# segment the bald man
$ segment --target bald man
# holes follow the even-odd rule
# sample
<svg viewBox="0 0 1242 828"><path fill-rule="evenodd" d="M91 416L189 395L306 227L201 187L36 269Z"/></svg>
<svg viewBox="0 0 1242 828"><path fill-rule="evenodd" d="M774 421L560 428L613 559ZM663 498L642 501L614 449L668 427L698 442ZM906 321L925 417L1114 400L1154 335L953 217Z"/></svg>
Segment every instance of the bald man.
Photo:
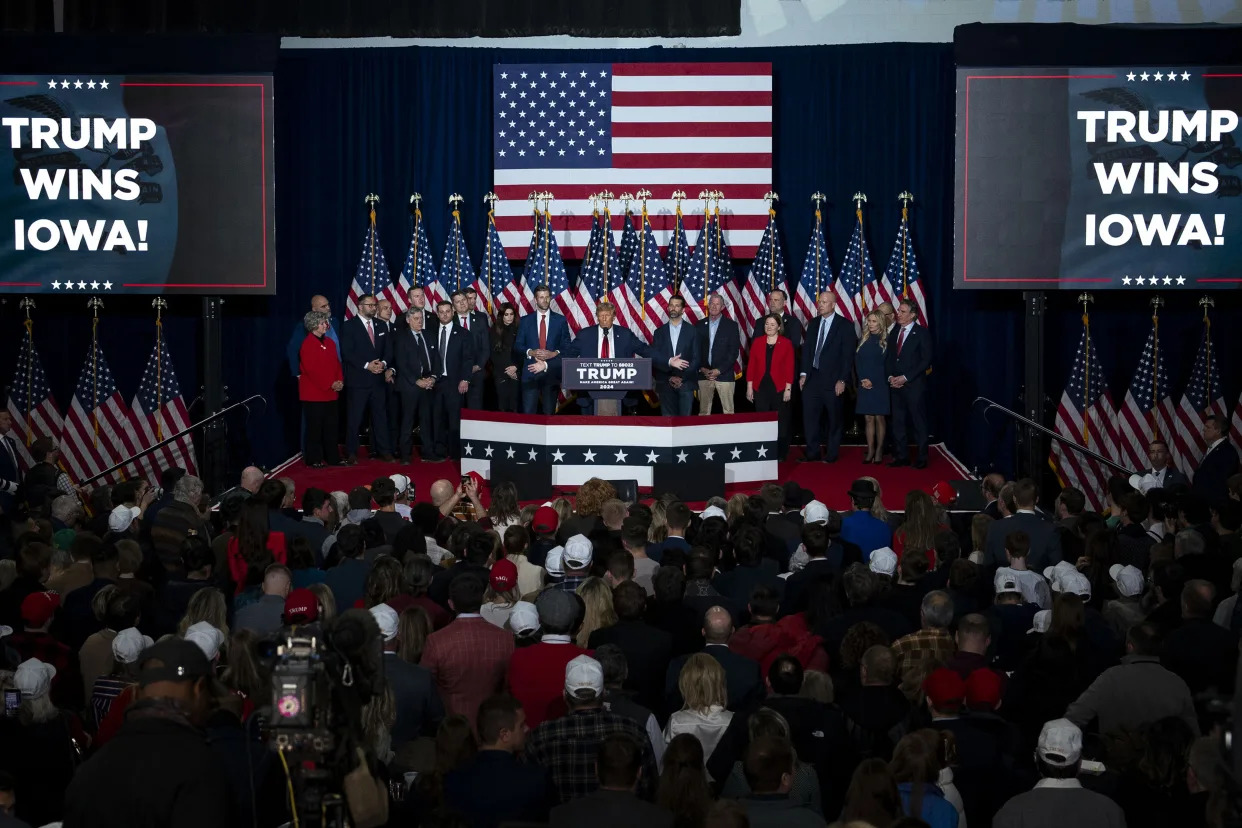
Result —
<svg viewBox="0 0 1242 828"><path fill-rule="evenodd" d="M764 690L759 663L736 653L729 649L728 643L733 634L734 624L729 610L722 606L713 606L704 613L702 633L706 643L702 651L717 661L725 671L728 699L728 709L734 711L746 708L762 699ZM682 655L670 662L666 675L666 698L669 710L676 711L682 708L684 700L678 687L678 678L690 655Z"/></svg>
<svg viewBox="0 0 1242 828"><path fill-rule="evenodd" d="M892 331L895 324L896 311L891 302L882 302L876 309L882 316L884 320L886 334L886 338Z"/></svg>
<svg viewBox="0 0 1242 828"><path fill-rule="evenodd" d="M253 631L258 637L265 637L278 631L283 625L282 618L286 600L291 590L292 578L290 570L282 564L272 564L266 568L262 585L262 595L258 601L245 606L235 613L234 629L245 629Z"/></svg>
<svg viewBox="0 0 1242 828"><path fill-rule="evenodd" d="M243 469L240 479L239 487L253 494L257 494L259 488L265 479L265 475L261 469L253 466L250 466Z"/></svg>
<svg viewBox="0 0 1242 828"><path fill-rule="evenodd" d="M299 356L301 345L308 335L304 325L302 316L298 316L294 330L287 347L287 356L292 376L296 379L300 373ZM316 295L311 298L310 307L312 311L325 313L331 315L331 307L328 299L321 295ZM332 341L336 347L338 359L340 355L340 347L338 334L331 319L325 336Z"/></svg>

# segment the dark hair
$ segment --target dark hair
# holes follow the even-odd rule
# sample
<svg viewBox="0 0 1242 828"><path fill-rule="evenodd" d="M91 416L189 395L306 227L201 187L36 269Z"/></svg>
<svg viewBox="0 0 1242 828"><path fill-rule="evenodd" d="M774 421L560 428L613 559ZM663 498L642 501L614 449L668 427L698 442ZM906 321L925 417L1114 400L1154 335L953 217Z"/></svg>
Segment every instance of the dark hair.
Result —
<svg viewBox="0 0 1242 828"><path fill-rule="evenodd" d="M619 582L633 579L635 572L634 556L629 551L618 551L609 555L606 560L606 568L608 572Z"/></svg>
<svg viewBox="0 0 1242 828"><path fill-rule="evenodd" d="M393 538L392 545L392 556L403 563L412 555L426 555L426 540L425 536L419 527L412 525L402 527Z"/></svg>
<svg viewBox="0 0 1242 828"><path fill-rule="evenodd" d="M371 505L371 494L370 490L363 486L359 486L352 489L348 494L348 505L350 510L369 509Z"/></svg>
<svg viewBox="0 0 1242 828"><path fill-rule="evenodd" d="M1231 532L1236 532L1242 529L1242 503L1227 498L1219 501L1212 508L1215 512L1222 528Z"/></svg>
<svg viewBox="0 0 1242 828"><path fill-rule="evenodd" d="M491 499L487 512L494 524L519 517L520 511L516 485L511 481L497 482L493 484L490 491Z"/></svg>
<svg viewBox="0 0 1242 828"><path fill-rule="evenodd" d="M632 548L645 549L650 525L650 519L645 519L641 516L631 515L622 521L621 538L624 546Z"/></svg>
<svg viewBox="0 0 1242 828"><path fill-rule="evenodd" d="M411 595L415 597L425 595L435 575L437 568L433 562L424 554L414 554L406 557L404 564L404 575L406 583Z"/></svg>
<svg viewBox="0 0 1242 828"><path fill-rule="evenodd" d="M364 545L366 549L373 549L387 545L387 539L382 525L374 517L370 517L363 520L359 525L363 533Z"/></svg>
<svg viewBox="0 0 1242 828"><path fill-rule="evenodd" d="M854 608L864 606L874 595L878 585L874 573L864 564L857 562L849 565L842 574L841 581L847 603Z"/></svg>
<svg viewBox="0 0 1242 828"><path fill-rule="evenodd" d="M759 563L764 546L763 532L759 527L752 524L743 524L737 528L733 535L733 549L737 564L744 566L753 566Z"/></svg>
<svg viewBox="0 0 1242 828"><path fill-rule="evenodd" d="M396 499L397 491L395 483L388 477L384 476L374 480L371 485L371 497L379 507L384 507L393 505Z"/></svg>
<svg viewBox="0 0 1242 828"><path fill-rule="evenodd" d="M637 620L643 616L646 606L646 592L644 588L632 580L620 582L613 590L613 604L615 612L620 620Z"/></svg>
<svg viewBox="0 0 1242 828"><path fill-rule="evenodd" d="M752 792L759 795L776 793L780 788L782 775L792 774L794 769L794 756L792 747L788 740L766 735L757 738L751 742L747 749L744 764L744 774Z"/></svg>
<svg viewBox="0 0 1242 828"><path fill-rule="evenodd" d="M481 606L486 587L482 579L472 573L467 573L456 576L449 584L449 599L452 603L454 611L459 614L466 613L477 613Z"/></svg>
<svg viewBox="0 0 1242 828"><path fill-rule="evenodd" d="M661 566L653 576L653 585L654 597L657 603L669 603L680 602L684 594L685 586L685 575L679 567L669 566Z"/></svg>
<svg viewBox="0 0 1242 828"><path fill-rule="evenodd" d="M525 526L513 525L506 528L502 541L502 554L506 557L526 554L530 544L530 532Z"/></svg>
<svg viewBox="0 0 1242 828"><path fill-rule="evenodd" d="M803 526L801 534L803 544L809 557L818 558L825 556L830 544L830 538L826 527L815 523L810 523Z"/></svg>
<svg viewBox="0 0 1242 828"><path fill-rule="evenodd" d="M342 558L356 558L362 555L365 550L363 529L355 524L348 524L341 527L336 536L336 546Z"/></svg>
<svg viewBox="0 0 1242 828"><path fill-rule="evenodd" d="M103 544L103 540L94 534L87 532L77 532L70 546L70 552L73 560L93 560L97 551Z"/></svg>
<svg viewBox="0 0 1242 828"><path fill-rule="evenodd" d="M364 591L365 603L368 608L384 603L389 603L403 592L405 586L403 565L398 561L389 555L380 555L375 560L364 582Z"/></svg>
<svg viewBox="0 0 1242 828"><path fill-rule="evenodd" d="M628 674L628 662L625 654L617 644L602 644L594 649L594 657L599 663L603 673L605 687L618 687L624 682Z"/></svg>
<svg viewBox="0 0 1242 828"><path fill-rule="evenodd" d="M702 744L696 736L688 733L682 733L673 738L669 743L663 757L656 802L660 807L674 815L674 825L701 826L712 804L713 798L704 773L704 752Z"/></svg>
<svg viewBox="0 0 1242 828"><path fill-rule="evenodd" d="M444 517L433 504L426 502L420 502L411 505L411 523L417 527L424 536L433 536L439 523Z"/></svg>
<svg viewBox="0 0 1242 828"><path fill-rule="evenodd" d="M209 565L214 566L216 561L214 552L205 537L201 536L197 534L187 534L182 541L179 551L182 565L187 573L198 571Z"/></svg>
<svg viewBox="0 0 1242 828"><path fill-rule="evenodd" d="M495 550L494 536L490 533L479 531L469 538L465 550L465 559L469 563L481 566L485 566Z"/></svg>
<svg viewBox="0 0 1242 828"><path fill-rule="evenodd" d="M1188 524L1194 526L1210 522L1210 508L1207 500L1193 492L1185 492L1177 497L1177 506L1179 511L1183 513Z"/></svg>
<svg viewBox="0 0 1242 828"><path fill-rule="evenodd" d="M1011 557L1016 558L1025 558L1029 554L1030 546L1030 539L1027 532L1020 530L1016 530L1007 534L1004 539L1004 547Z"/></svg>
<svg viewBox="0 0 1242 828"><path fill-rule="evenodd" d="M278 480L272 479L267 479L261 485L255 497L265 503L270 509L277 509L281 507L287 492L284 484Z"/></svg>
<svg viewBox="0 0 1242 828"><path fill-rule="evenodd" d="M301 535L295 535L288 539L287 564L291 570L300 569L314 569L317 564L315 555L307 538Z"/></svg>
<svg viewBox="0 0 1242 828"><path fill-rule="evenodd" d="M694 548L686 559L685 570L687 581L702 580L707 580L711 578L714 570L714 562L710 554L699 548Z"/></svg>
<svg viewBox="0 0 1242 828"><path fill-rule="evenodd" d="M789 696L796 695L801 689L804 677L804 669L797 658L786 653L779 656L773 660L768 670L768 681L774 694Z"/></svg>
<svg viewBox="0 0 1242 828"><path fill-rule="evenodd" d="M758 584L753 589L749 599L750 610L753 617L773 618L778 614L780 605L780 596L775 589L765 584Z"/></svg>
<svg viewBox="0 0 1242 828"><path fill-rule="evenodd" d="M53 553L53 549L48 545L38 540L38 536L30 533L33 539L20 545L17 561L17 570L19 575L42 580L43 572L50 564Z"/></svg>
<svg viewBox="0 0 1242 828"><path fill-rule="evenodd" d="M101 620L106 628L117 631L133 627L137 622L141 608L137 594L129 591L117 589L114 593L107 598L104 607L104 614Z"/></svg>
<svg viewBox="0 0 1242 828"><path fill-rule="evenodd" d="M310 516L316 511L323 507L326 503L330 503L330 497L327 491L314 487L305 489L302 500L302 511L305 515Z"/></svg>
<svg viewBox="0 0 1242 828"><path fill-rule="evenodd" d="M46 458L55 448L55 443L50 437L39 437L32 442L29 448L30 455L35 463L43 462Z"/></svg>
<svg viewBox="0 0 1242 828"><path fill-rule="evenodd" d="M907 547L902 558L900 568L901 577L907 581L916 582L930 571L930 563L926 552L916 548L912 549Z"/></svg>
<svg viewBox="0 0 1242 828"><path fill-rule="evenodd" d="M688 506L681 502L677 502L668 506L666 510L666 523L670 529L683 530L690 524L692 515Z"/></svg>
<svg viewBox="0 0 1242 828"><path fill-rule="evenodd" d="M252 498L243 506L236 534L239 554L247 566L247 572L243 580L243 587L260 583L263 578L263 572L274 560L272 553L266 546L270 532L269 511L267 504L258 498Z"/></svg>
<svg viewBox="0 0 1242 828"><path fill-rule="evenodd" d="M521 703L509 694L498 694L485 699L479 706L476 717L476 729L481 744L494 744L500 737L501 730L515 730L519 713L522 709Z"/></svg>
<svg viewBox="0 0 1242 828"><path fill-rule="evenodd" d="M886 762L878 758L871 758L863 761L855 769L845 796L845 804L840 818L843 823L858 821L873 825L889 825L902 814L902 802L893 776Z"/></svg>
<svg viewBox="0 0 1242 828"><path fill-rule="evenodd" d="M961 543L957 534L949 529L935 533L933 546L936 554L937 568L945 567L959 559L961 551Z"/></svg>
<svg viewBox="0 0 1242 828"><path fill-rule="evenodd" d="M612 788L629 788L634 786L638 779L642 758L642 751L634 739L623 733L611 733L600 742L597 753L597 772L600 785Z"/></svg>
<svg viewBox="0 0 1242 828"><path fill-rule="evenodd" d="M1127 518L1134 523L1140 523L1146 519L1150 513L1148 502L1140 492L1128 492L1115 500L1119 508L1126 513Z"/></svg>
<svg viewBox="0 0 1242 828"><path fill-rule="evenodd" d="M1075 594L1062 592L1054 597L1048 631L1045 635L1045 640L1060 640L1067 644L1075 652L1084 634L1085 622L1085 606L1082 598Z"/></svg>
<svg viewBox="0 0 1242 828"><path fill-rule="evenodd" d="M1161 636L1159 630L1153 623L1144 622L1131 627L1127 633L1126 641L1135 655L1155 655L1159 653L1162 645Z"/></svg>
<svg viewBox="0 0 1242 828"><path fill-rule="evenodd" d="M514 321L515 326L518 322L518 314L517 310L513 304L509 302L503 302L498 305L496 309L496 323L498 327L504 326L504 316L506 312L513 311L515 316Z"/></svg>

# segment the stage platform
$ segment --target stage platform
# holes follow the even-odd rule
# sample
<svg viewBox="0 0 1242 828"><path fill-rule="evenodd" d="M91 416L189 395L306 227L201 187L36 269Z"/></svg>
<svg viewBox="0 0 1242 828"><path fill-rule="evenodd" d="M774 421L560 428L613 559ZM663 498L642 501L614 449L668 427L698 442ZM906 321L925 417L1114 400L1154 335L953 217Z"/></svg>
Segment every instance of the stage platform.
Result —
<svg viewBox="0 0 1242 828"><path fill-rule="evenodd" d="M863 464L865 448L860 446L842 446L838 461L831 464L821 462L799 463L795 460L803 455L801 447L793 447L787 460L778 464L773 482L783 483L792 480L813 491L819 499L834 510L845 510L851 507L846 493L853 479L866 475L879 480L885 504L892 511L903 511L905 493L914 488L929 490L936 482L971 479L972 475L942 443L930 447L928 468L919 470L908 467L890 468L886 465ZM308 468L298 454L270 471L269 476L287 476L295 481L299 495L308 487L347 491L361 485L369 485L375 478L399 472L410 477L415 486L416 499L425 499L432 483L439 479L459 480L461 472L457 461L430 463L418 461L408 464L383 462L367 458L362 448L357 465L349 467ZM740 492L751 493L757 490L761 482L726 485L725 497ZM575 487L565 486L556 491L571 499ZM692 508L703 505L691 503ZM651 491L640 489L640 494Z"/></svg>

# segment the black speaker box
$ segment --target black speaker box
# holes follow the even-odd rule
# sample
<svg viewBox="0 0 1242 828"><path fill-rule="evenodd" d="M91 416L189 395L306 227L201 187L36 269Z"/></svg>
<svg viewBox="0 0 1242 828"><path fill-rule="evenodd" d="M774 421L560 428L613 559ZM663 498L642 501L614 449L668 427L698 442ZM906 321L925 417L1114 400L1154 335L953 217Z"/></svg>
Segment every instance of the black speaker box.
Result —
<svg viewBox="0 0 1242 828"><path fill-rule="evenodd" d="M511 482L515 485L519 501L546 500L552 496L552 468L550 464L538 463L520 463L506 459L492 459L491 464L491 475L490 480L492 487L501 482Z"/></svg>
<svg viewBox="0 0 1242 828"><path fill-rule="evenodd" d="M658 497L667 492L671 492L684 502L702 502L714 496L723 496L725 484L725 462L700 462L693 464L658 464L653 467L653 496Z"/></svg>

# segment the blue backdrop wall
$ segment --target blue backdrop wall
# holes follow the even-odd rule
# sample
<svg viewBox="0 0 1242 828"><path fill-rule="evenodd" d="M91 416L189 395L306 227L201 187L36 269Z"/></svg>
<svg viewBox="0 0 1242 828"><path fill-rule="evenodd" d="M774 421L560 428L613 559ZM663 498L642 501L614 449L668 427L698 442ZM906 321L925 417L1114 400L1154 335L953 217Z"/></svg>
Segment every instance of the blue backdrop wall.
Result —
<svg viewBox="0 0 1242 828"><path fill-rule="evenodd" d="M276 61L277 295L271 298L229 298L224 305L225 375L231 400L261 392L271 404L231 426L233 461L273 465L297 451L298 417L295 388L284 359L284 346L313 293L326 293L340 317L367 223L362 198L371 191L380 195L379 230L391 271L399 272L410 239L409 194L420 191L437 261L448 229L447 195L456 190L466 196L465 238L477 261L486 224L481 197L490 187L490 74L493 63L580 60L581 52L419 48L282 50ZM800 271L813 219L809 195L819 189L830 197L824 208L834 266L853 228L852 193L861 190L870 196L866 219L873 261L881 270L887 262L900 218L898 192L913 191L912 232L927 291L937 352L932 413L934 431L971 467L1014 469L1013 432L1001 422L987 423L969 404L979 394L1013 405L1021 391L1023 354L1021 298L1013 293L951 291L954 82L952 47L946 44L881 44L752 50L604 50L591 56L599 61L706 60L771 61L775 88L774 187L781 196L779 222L791 274ZM1116 398L1123 397L1149 327L1146 294L1099 293L1092 317L1093 332ZM59 404L67 406L90 337L84 300L46 297L36 311L36 337ZM154 337L149 300L112 298L105 310L100 337L124 397L132 397ZM1047 340L1049 418L1065 380L1082 327L1072 294L1051 296ZM1179 295L1164 309L1162 344L1180 395L1202 329L1195 296ZM166 329L187 400L198 396L200 386L200 304L177 298L166 316ZM1240 315L1231 295L1218 294L1217 349L1230 405L1236 400ZM21 334L16 302L10 297L0 316L0 348L14 355Z"/></svg>

